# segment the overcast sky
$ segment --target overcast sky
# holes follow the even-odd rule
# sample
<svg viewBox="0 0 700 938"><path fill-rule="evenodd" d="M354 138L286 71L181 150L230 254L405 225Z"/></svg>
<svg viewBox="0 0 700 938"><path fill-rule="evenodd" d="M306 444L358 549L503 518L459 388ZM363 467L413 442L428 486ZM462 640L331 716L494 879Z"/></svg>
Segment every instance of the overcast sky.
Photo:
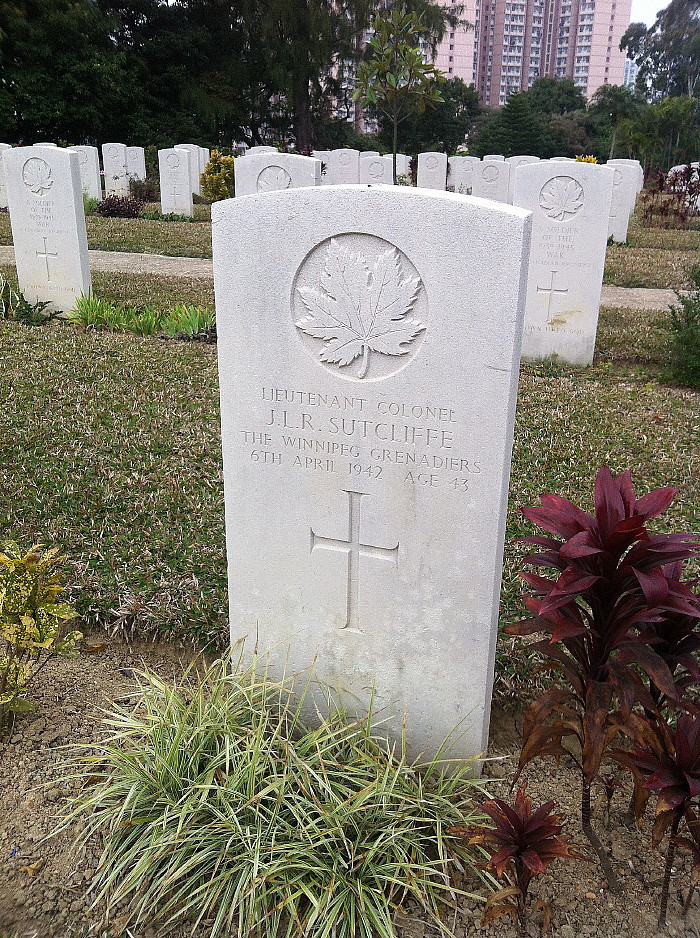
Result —
<svg viewBox="0 0 700 938"><path fill-rule="evenodd" d="M656 18L657 13L668 5L667 0L633 0L631 14L631 22L645 22L648 26L652 25Z"/></svg>

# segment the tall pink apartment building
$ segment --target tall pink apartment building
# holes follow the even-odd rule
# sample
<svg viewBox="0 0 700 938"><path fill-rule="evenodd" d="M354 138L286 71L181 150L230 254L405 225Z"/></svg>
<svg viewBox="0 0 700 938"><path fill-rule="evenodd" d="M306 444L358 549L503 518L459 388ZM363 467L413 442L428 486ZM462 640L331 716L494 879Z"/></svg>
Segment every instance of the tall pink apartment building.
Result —
<svg viewBox="0 0 700 938"><path fill-rule="evenodd" d="M630 23L631 0L465 0L464 17L474 28L457 27L446 35L437 52L435 64L448 78L457 77L476 85L483 103L496 107L504 104L512 93L528 89L537 77L571 78L589 99L602 84L623 85L625 72L625 53L619 50L620 40ZM439 0L444 5L452 5L456 0Z"/></svg>

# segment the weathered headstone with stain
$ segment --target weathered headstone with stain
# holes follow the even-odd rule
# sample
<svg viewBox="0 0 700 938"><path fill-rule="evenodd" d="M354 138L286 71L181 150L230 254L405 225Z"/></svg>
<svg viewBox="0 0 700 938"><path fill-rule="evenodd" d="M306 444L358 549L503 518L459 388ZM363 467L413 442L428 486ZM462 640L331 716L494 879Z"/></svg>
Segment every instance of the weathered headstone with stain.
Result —
<svg viewBox="0 0 700 938"><path fill-rule="evenodd" d="M288 190L216 203L212 209L232 641L269 655L273 674L315 668L315 679L341 693L348 707L366 711L374 687L374 709L388 734L399 738L405 712L410 752L434 755L446 735L455 729L448 751L455 757L475 756L485 749L488 728L530 221L528 212L447 193L407 187L343 187ZM457 251L450 248L458 231L469 232Z"/></svg>
<svg viewBox="0 0 700 938"><path fill-rule="evenodd" d="M514 203L533 212L533 224L522 357L536 360L554 358L574 365L589 365L593 360L607 241L607 221L612 193L613 169L573 160L568 167L554 161L521 165L515 170Z"/></svg>
<svg viewBox="0 0 700 938"><path fill-rule="evenodd" d="M126 146L120 143L107 143L102 145L103 168L104 172L105 196L113 195L124 197L129 196L129 181Z"/></svg>
<svg viewBox="0 0 700 938"><path fill-rule="evenodd" d="M29 302L47 301L54 310L66 312L72 309L78 296L89 293L91 288L85 221L78 154L71 149L57 148L23 147L4 151L3 158L19 288Z"/></svg>

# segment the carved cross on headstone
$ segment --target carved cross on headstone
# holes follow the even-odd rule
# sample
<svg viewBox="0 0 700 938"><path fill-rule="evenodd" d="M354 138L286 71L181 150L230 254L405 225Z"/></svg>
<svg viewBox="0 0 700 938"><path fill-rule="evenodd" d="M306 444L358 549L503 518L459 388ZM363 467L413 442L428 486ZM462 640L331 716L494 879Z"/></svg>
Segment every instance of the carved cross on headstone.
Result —
<svg viewBox="0 0 700 938"><path fill-rule="evenodd" d="M311 553L316 549L329 549L347 553L347 614L344 628L359 630L359 608L360 558L364 556L392 562L398 568L398 542L394 548L385 548L362 543L360 535L361 517L361 498L368 493L346 490L349 501L349 520L347 541L317 535L311 527Z"/></svg>
<svg viewBox="0 0 700 938"><path fill-rule="evenodd" d="M45 260L46 268L46 272L47 280L51 283L51 279L49 265L49 257L58 257L58 253L52 252L48 252L47 243L47 239L45 236L43 239L44 245L44 249L43 254L37 250L36 253L37 258L42 258Z"/></svg>
<svg viewBox="0 0 700 938"><path fill-rule="evenodd" d="M568 294L569 290L565 288L556 289L554 284L557 273L554 269L551 273L551 279L549 287L545 288L537 286L537 294L548 294L547 319L548 324L552 321L552 310L555 294L564 295Z"/></svg>

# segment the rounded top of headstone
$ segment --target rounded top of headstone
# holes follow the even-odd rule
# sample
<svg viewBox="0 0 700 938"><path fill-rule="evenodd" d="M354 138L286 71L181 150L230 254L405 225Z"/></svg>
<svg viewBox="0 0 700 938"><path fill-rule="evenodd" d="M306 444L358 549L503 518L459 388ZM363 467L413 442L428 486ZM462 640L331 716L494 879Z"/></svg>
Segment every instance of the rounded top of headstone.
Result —
<svg viewBox="0 0 700 938"><path fill-rule="evenodd" d="M417 355L423 342L428 318L427 293L419 273L405 254L391 243L374 235L348 233L329 238L316 245L303 260L296 274L292 288L291 311L297 333L310 357L319 365L337 376L352 381L380 380L395 374L407 366Z"/></svg>
<svg viewBox="0 0 700 938"><path fill-rule="evenodd" d="M580 183L571 176L562 175L554 177L547 181L540 191L539 204L542 211L550 218L557 221L567 221L578 213L584 205L584 192Z"/></svg>

